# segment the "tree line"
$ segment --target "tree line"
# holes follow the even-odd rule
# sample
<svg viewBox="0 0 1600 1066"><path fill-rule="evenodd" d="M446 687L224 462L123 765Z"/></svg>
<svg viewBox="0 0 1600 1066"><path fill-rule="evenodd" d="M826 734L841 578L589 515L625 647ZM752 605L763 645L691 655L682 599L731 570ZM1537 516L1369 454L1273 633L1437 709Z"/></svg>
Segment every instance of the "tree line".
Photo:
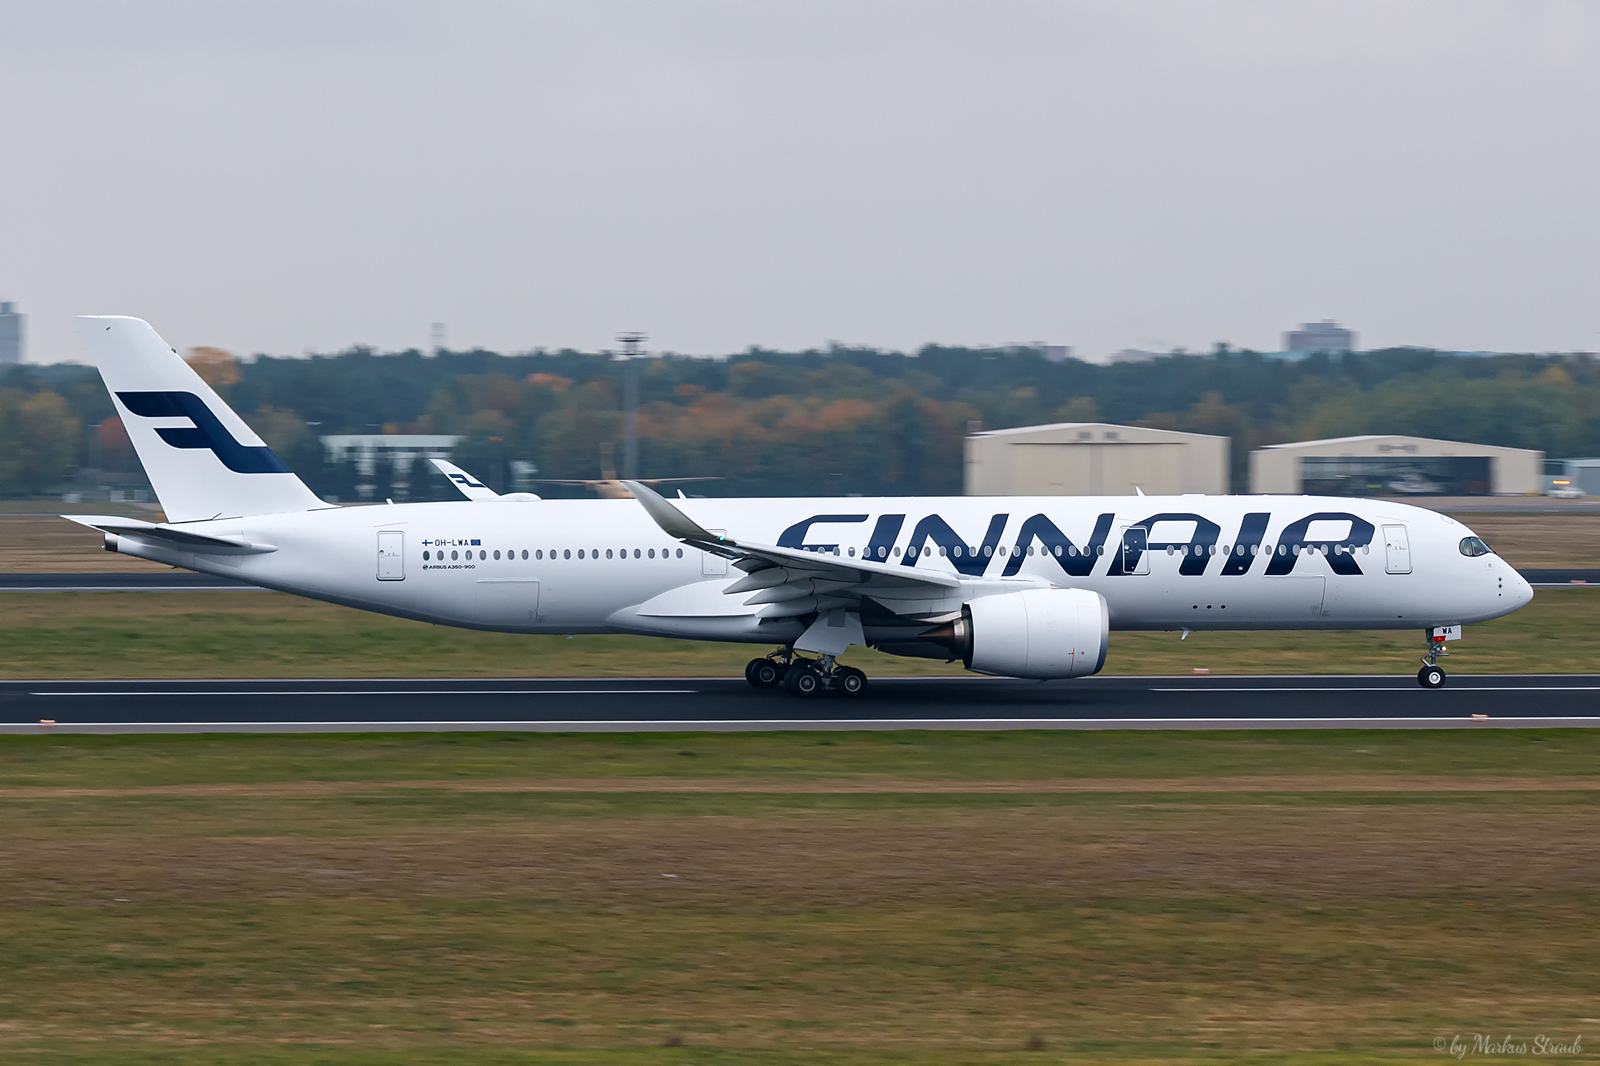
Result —
<svg viewBox="0 0 1600 1066"><path fill-rule="evenodd" d="M1245 489L1248 451L1266 444L1365 433L1398 433L1539 449L1552 456L1600 455L1600 365L1593 359L1559 355L1464 356L1413 349L1313 356L1295 363L1228 348L1115 365L1048 360L1034 350L984 350L929 346L911 354L844 347L791 353L757 349L720 359L663 355L639 359L641 476L721 476L704 491L715 495L960 493L963 437L968 431L1064 421L1108 421L1231 436L1233 488ZM192 349L190 362L298 474L322 494L352 499L357 479L349 465L329 462L318 438L331 433L441 433L462 435L455 459L480 476L506 486L511 460L534 464L546 478L599 478L603 450L621 457L623 364L604 355L564 351L504 355L486 351L383 354L360 348L327 356L238 358L217 349ZM137 461L93 368L14 366L0 380L0 493L38 494L138 476ZM378 472L379 489L409 481L417 498L448 498L449 489L429 468Z"/></svg>

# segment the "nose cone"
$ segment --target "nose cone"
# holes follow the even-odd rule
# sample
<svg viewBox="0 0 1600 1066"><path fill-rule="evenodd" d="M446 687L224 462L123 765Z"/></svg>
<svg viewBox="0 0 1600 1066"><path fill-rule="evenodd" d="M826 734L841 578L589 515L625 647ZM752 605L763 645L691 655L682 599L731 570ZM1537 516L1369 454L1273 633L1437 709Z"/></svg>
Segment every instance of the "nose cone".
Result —
<svg viewBox="0 0 1600 1066"><path fill-rule="evenodd" d="M1529 582L1517 571L1511 570L1512 578L1506 582L1508 595L1513 599L1514 609L1518 609L1528 604L1533 599L1533 589Z"/></svg>

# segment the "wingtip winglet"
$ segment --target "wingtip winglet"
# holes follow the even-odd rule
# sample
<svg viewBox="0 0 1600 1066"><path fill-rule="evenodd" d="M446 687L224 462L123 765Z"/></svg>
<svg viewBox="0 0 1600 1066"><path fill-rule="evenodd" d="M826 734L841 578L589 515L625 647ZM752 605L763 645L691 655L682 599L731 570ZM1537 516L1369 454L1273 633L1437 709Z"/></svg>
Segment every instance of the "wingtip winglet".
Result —
<svg viewBox="0 0 1600 1066"><path fill-rule="evenodd" d="M670 502L639 481L624 480L620 482L665 532L674 537L683 540L718 542L727 539L713 535L696 523Z"/></svg>

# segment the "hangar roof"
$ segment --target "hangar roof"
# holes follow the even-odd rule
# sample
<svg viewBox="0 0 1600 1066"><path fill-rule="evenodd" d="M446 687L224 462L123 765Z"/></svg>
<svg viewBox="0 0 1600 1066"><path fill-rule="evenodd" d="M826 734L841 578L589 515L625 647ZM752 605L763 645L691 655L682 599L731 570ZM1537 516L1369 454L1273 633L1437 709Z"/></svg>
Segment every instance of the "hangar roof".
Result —
<svg viewBox="0 0 1600 1066"><path fill-rule="evenodd" d="M1096 422L1074 422L1020 427L971 433L970 438L1007 438L1007 443L1038 443L1061 444L1094 443L1143 443L1166 442L1172 443L1227 440L1226 437L1165 429Z"/></svg>
<svg viewBox="0 0 1600 1066"><path fill-rule="evenodd" d="M1413 453L1426 448L1429 454L1443 455L1452 454L1484 455L1488 454L1521 453L1541 454L1535 450L1446 440L1405 435L1367 434L1316 440L1264 445L1259 450L1296 450L1365 455L1385 454L1398 447Z"/></svg>

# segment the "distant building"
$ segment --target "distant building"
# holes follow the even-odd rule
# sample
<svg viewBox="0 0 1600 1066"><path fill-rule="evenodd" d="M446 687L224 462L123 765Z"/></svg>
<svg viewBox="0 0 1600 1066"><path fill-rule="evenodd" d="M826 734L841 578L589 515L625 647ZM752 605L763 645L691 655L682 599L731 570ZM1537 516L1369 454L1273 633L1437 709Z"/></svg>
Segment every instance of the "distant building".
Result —
<svg viewBox="0 0 1600 1066"><path fill-rule="evenodd" d="M319 436L328 462L351 462L359 479L357 490L362 499L372 495L379 462L385 463L391 471L406 471L413 460L450 459L456 444L464 438L458 435L436 434L340 434ZM397 492L409 495L412 487L402 474L395 484Z"/></svg>
<svg viewBox="0 0 1600 1066"><path fill-rule="evenodd" d="M1575 490L1585 495L1600 496L1600 458L1571 458L1567 459L1546 459L1544 463L1544 492L1548 494L1565 494Z"/></svg>
<svg viewBox="0 0 1600 1066"><path fill-rule="evenodd" d="M1007 344L998 348L999 352L1009 355L1026 354L1038 351L1049 362L1061 362L1072 357L1072 347L1067 345L1051 345L1039 340L1028 344L1019 343Z"/></svg>
<svg viewBox="0 0 1600 1066"><path fill-rule="evenodd" d="M1258 494L1298 494L1366 497L1393 496L1538 495L1543 488L1544 455L1540 451L1395 435L1366 435L1273 445L1253 451L1250 456L1250 492Z"/></svg>
<svg viewBox="0 0 1600 1066"><path fill-rule="evenodd" d="M1102 423L1065 423L972 433L965 440L965 492L969 495L1132 495L1141 490L1150 496L1192 493L1222 494L1228 491L1230 439L1226 437Z"/></svg>
<svg viewBox="0 0 1600 1066"><path fill-rule="evenodd" d="M530 461L513 459L508 462L511 484L511 491L532 491L535 476L539 471L538 465Z"/></svg>
<svg viewBox="0 0 1600 1066"><path fill-rule="evenodd" d="M1287 332L1284 343L1286 352L1306 354L1321 352L1338 353L1355 351L1356 333L1340 326L1330 319L1317 323L1305 323L1300 330Z"/></svg>
<svg viewBox="0 0 1600 1066"><path fill-rule="evenodd" d="M0 365L21 363L24 359L24 316L15 311L15 304L11 302L0 302Z"/></svg>
<svg viewBox="0 0 1600 1066"><path fill-rule="evenodd" d="M458 435L432 434L344 434L320 436L320 441L330 462L351 461L362 478L373 478L379 459L394 466L397 462L402 466L419 457L425 460L433 458L450 459L455 445L463 438Z"/></svg>
<svg viewBox="0 0 1600 1066"><path fill-rule="evenodd" d="M1112 354L1109 358L1109 362L1113 364L1146 362L1163 357L1164 353L1129 348L1120 350Z"/></svg>

